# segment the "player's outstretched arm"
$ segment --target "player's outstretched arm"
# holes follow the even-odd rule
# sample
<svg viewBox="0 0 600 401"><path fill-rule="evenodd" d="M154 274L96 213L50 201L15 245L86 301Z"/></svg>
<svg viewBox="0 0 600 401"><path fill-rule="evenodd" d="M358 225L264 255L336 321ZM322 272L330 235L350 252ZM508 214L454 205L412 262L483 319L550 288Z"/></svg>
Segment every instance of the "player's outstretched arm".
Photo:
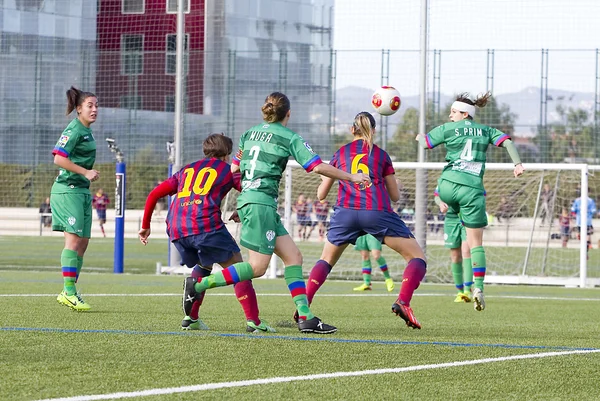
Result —
<svg viewBox="0 0 600 401"><path fill-rule="evenodd" d="M523 174L525 170L523 166L519 155L515 145L509 138L503 142L501 146L506 149L511 159L515 165L514 172L514 177L518 177Z"/></svg>
<svg viewBox="0 0 600 401"><path fill-rule="evenodd" d="M334 179L323 176L321 176L322 180L322 181L317 190L317 197L319 201L323 201L327 196L335 180Z"/></svg>
<svg viewBox="0 0 600 401"><path fill-rule="evenodd" d="M391 201L394 202L398 202L400 198L400 190L399 192L398 184L394 175L395 174L391 174L384 177L384 184L389 195Z"/></svg>
<svg viewBox="0 0 600 401"><path fill-rule="evenodd" d="M312 171L329 178L341 180L348 181L359 184L366 185L370 184L371 180L369 176L365 174L361 173L351 174L330 165L325 163L321 163L314 167Z"/></svg>
<svg viewBox="0 0 600 401"><path fill-rule="evenodd" d="M158 200L168 195L174 195L177 191L177 181L173 176L170 179L163 182L151 191L146 200L142 222L142 228L138 233L139 238L142 243L146 245L151 232L150 228L151 218Z"/></svg>

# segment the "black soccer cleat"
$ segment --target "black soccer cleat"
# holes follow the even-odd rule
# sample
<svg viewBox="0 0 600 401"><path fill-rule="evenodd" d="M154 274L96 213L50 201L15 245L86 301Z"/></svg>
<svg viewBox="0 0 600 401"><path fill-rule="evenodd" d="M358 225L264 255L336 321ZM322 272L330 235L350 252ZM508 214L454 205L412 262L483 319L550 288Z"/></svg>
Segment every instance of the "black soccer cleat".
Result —
<svg viewBox="0 0 600 401"><path fill-rule="evenodd" d="M197 284L197 279L192 277L187 277L184 282L183 306L184 315L188 316L191 314L192 306L195 300L196 294L195 287L196 282Z"/></svg>
<svg viewBox="0 0 600 401"><path fill-rule="evenodd" d="M312 319L306 320L300 317L297 322L299 331L305 333L327 334L331 334L337 332L337 328L333 326L324 323L317 317L313 317Z"/></svg>
<svg viewBox="0 0 600 401"><path fill-rule="evenodd" d="M297 310L296 310L293 315L293 319L295 323L298 323L299 318L299 314Z"/></svg>

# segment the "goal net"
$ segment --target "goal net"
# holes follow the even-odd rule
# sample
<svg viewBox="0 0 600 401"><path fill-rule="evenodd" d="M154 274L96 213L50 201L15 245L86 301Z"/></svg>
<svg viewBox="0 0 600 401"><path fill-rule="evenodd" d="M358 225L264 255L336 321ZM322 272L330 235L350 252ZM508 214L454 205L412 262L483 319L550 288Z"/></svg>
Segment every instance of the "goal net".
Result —
<svg viewBox="0 0 600 401"><path fill-rule="evenodd" d="M598 257L595 243L596 233L592 237L593 249L588 252L585 238L579 241L575 220L571 214L571 208L580 191L585 195L588 191L588 177L590 198L595 199L600 186L600 174L595 174L596 168L587 165L527 164L525 174L517 179L513 175L513 165L489 163L486 167L484 183L487 194L488 227L483 231L487 262L486 283L563 285L570 286L589 286L600 285L600 271L587 266L596 266ZM393 206L411 229L425 220L426 231L425 240L428 263L427 282L452 282L449 250L444 248L443 217L434 201L434 191L444 163L394 163L401 190L401 199ZM289 162L280 190L279 212L285 225L303 253L305 275L320 257L324 242L319 232L319 223L314 209L309 206L310 225L298 220L295 204L303 194L307 203L314 202L320 178L315 174L307 174L296 162ZM331 274L330 278L345 279L361 279L361 260L358 252L349 246ZM383 254L393 278L400 279L406 262L390 249L383 246ZM418 185L427 192L426 213L416 213L415 196ZM559 217L564 210L569 218L569 229L566 237L561 235ZM236 194L232 193L225 206L225 216L235 209ZM416 182L416 174L418 167L427 171L427 182ZM335 203L337 190L334 185L327 200L332 208ZM373 280L382 280L383 276L373 260ZM281 261L273 263L272 275L283 273ZM231 231L239 234L239 226Z"/></svg>

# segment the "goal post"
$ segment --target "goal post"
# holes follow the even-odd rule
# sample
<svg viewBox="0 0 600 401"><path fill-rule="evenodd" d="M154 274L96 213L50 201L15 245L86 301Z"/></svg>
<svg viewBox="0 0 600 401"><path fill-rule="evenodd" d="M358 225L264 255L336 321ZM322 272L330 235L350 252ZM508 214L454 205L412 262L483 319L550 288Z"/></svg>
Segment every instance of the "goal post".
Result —
<svg viewBox="0 0 600 401"><path fill-rule="evenodd" d="M557 220L564 208L569 212L574 199L581 195L585 200L589 189L588 175L600 170L600 166L589 166L585 164L525 164L526 171L523 176L515 179L513 174L514 166L509 163L487 163L484 180L489 225L485 228L483 241L486 251L487 264L486 283L512 284L554 285L588 287L600 285L600 274L596 269L588 271L588 253L586 236L576 237L574 219L570 223L570 232L564 247ZM445 163L394 162L394 166L401 191L401 200L393 206L411 229L424 222L427 228L426 241L428 264L427 282L452 282L449 251L443 247L443 222L434 201L434 190ZM301 193L314 200L320 179L317 174L306 174L298 163L290 161L280 191L280 211L284 223L303 253L305 273L319 258L324 244L315 233L305 240L298 236L298 226L293 209L293 205ZM331 274L335 278L360 278L361 262L359 254L349 246ZM400 278L405 265L404 260L384 246L383 253L393 278ZM416 215L414 204L417 185L427 190L427 212L423 215ZM549 184L553 191L549 212L541 207L541 191L544 184ZM581 227L587 227L587 202L581 202ZM417 169L427 169L428 182L416 182ZM600 188L600 177L591 176L593 190L589 197L595 200L596 188ZM337 192L335 185L327 198L334 205ZM373 268L374 279L382 278L375 264ZM592 260L597 260L596 251L590 251Z"/></svg>

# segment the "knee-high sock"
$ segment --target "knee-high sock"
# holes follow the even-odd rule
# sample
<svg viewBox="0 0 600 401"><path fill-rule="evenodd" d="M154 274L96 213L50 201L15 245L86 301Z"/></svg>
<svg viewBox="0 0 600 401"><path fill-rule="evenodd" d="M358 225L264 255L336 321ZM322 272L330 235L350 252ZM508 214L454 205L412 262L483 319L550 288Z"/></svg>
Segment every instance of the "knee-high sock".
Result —
<svg viewBox="0 0 600 401"><path fill-rule="evenodd" d="M78 280L83 264L83 256L77 256L77 272L75 280L76 284Z"/></svg>
<svg viewBox="0 0 600 401"><path fill-rule="evenodd" d="M78 256L76 251L71 250L67 249L63 249L61 255L61 260L62 272L64 284L64 290L67 295L72 295L76 294L76 288L75 284L77 277Z"/></svg>
<svg viewBox="0 0 600 401"><path fill-rule="evenodd" d="M199 317L199 309L203 302L206 292L198 293L193 303L190 314L190 319L197 320ZM192 271L191 277L196 278L200 280L204 277L207 277L210 273L208 270L204 269L197 264Z"/></svg>
<svg viewBox="0 0 600 401"><path fill-rule="evenodd" d="M474 284L475 288L483 290L484 286L484 281L486 270L486 260L485 251L482 245L471 249L471 255L473 270Z"/></svg>
<svg viewBox="0 0 600 401"><path fill-rule="evenodd" d="M371 263L370 258L362 261L362 273L363 281L365 285L370 286L371 284L372 267Z"/></svg>
<svg viewBox="0 0 600 401"><path fill-rule="evenodd" d="M234 285L235 294L244 312L247 321L251 321L257 325L260 325L259 312L256 293L251 280L240 282Z"/></svg>
<svg viewBox="0 0 600 401"><path fill-rule="evenodd" d="M473 272L472 259L470 258L464 258L463 261L463 268L464 286L464 290L465 292L469 292L471 291L471 287L473 284Z"/></svg>
<svg viewBox="0 0 600 401"><path fill-rule="evenodd" d="M398 301L404 305L409 306L414 292L419 286L426 273L426 263L423 259L415 258L410 260L403 274L403 279L399 295Z"/></svg>
<svg viewBox="0 0 600 401"><path fill-rule="evenodd" d="M386 280L390 278L390 274L388 268L387 263L384 257L382 256L380 256L377 260L377 262L381 271L382 272L384 277Z"/></svg>
<svg viewBox="0 0 600 401"><path fill-rule="evenodd" d="M311 270L308 279L306 292L307 298L309 305L311 304L314 296L318 289L323 285L326 280L328 275L333 267L330 264L323 260L319 260Z"/></svg>
<svg viewBox="0 0 600 401"><path fill-rule="evenodd" d="M451 263L451 269L453 278L455 285L455 286L461 293L464 289L463 278L463 267L462 263Z"/></svg>
<svg viewBox="0 0 600 401"><path fill-rule="evenodd" d="M310 310L308 300L306 294L306 288L302 273L302 267L299 265L292 265L290 266L286 266L284 270L284 277L287 285L297 309L299 317L306 320L311 320L314 316Z"/></svg>
<svg viewBox="0 0 600 401"><path fill-rule="evenodd" d="M218 272L211 274L195 284L195 289L198 294L210 288L219 287L230 285L243 281L251 280L254 276L254 274L251 265L246 262L238 262Z"/></svg>

